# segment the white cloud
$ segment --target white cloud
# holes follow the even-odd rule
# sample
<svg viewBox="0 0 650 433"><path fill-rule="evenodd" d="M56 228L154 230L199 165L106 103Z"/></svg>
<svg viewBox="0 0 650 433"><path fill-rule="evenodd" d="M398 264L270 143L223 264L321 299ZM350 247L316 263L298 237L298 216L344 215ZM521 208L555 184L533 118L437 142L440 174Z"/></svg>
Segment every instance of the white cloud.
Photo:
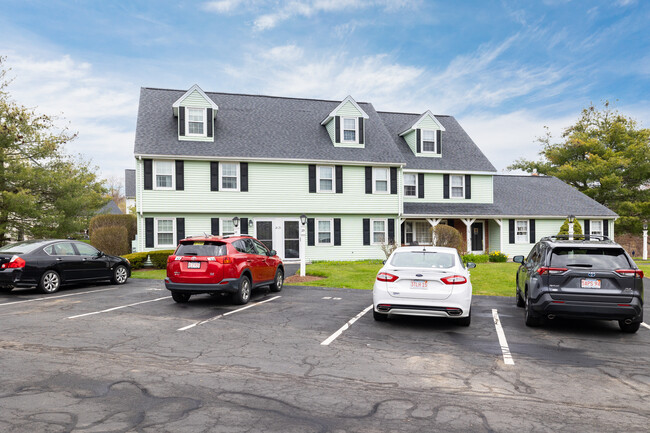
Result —
<svg viewBox="0 0 650 433"><path fill-rule="evenodd" d="M244 3L243 0L221 0L217 1L210 1L203 4L202 6L204 10L213 12L222 13L229 13L234 11L240 6Z"/></svg>

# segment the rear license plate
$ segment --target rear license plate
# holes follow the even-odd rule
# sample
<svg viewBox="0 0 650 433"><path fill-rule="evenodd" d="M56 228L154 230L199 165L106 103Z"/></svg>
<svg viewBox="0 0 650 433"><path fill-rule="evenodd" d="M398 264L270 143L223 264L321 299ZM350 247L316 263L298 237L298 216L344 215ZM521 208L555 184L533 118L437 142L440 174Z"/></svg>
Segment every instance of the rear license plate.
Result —
<svg viewBox="0 0 650 433"><path fill-rule="evenodd" d="M411 283L411 288L414 289L426 289L428 281L424 280L412 280Z"/></svg>
<svg viewBox="0 0 650 433"><path fill-rule="evenodd" d="M201 265L201 263L199 262L188 262L187 266L189 270L190 269L200 269Z"/></svg>
<svg viewBox="0 0 650 433"><path fill-rule="evenodd" d="M584 279L582 280L581 281L581 287L584 288L601 288L601 280L595 279Z"/></svg>

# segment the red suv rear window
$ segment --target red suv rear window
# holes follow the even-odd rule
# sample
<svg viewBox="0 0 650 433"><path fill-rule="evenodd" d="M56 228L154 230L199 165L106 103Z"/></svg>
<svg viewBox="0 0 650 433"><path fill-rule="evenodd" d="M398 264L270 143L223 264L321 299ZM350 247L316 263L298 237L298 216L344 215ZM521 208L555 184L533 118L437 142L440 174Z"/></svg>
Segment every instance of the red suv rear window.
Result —
<svg viewBox="0 0 650 433"><path fill-rule="evenodd" d="M227 249L226 244L222 242L206 241L187 241L180 244L175 254L178 256L223 256L227 255Z"/></svg>

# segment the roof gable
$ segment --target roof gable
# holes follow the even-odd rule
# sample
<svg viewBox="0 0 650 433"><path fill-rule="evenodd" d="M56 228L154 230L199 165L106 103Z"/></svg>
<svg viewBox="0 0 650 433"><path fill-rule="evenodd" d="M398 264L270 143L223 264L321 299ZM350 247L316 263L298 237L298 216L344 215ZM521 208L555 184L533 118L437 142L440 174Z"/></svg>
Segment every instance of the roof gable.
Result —
<svg viewBox="0 0 650 433"><path fill-rule="evenodd" d="M420 116L416 121L399 134L401 137L412 131L416 129L431 129L445 131L447 130L444 127L438 120L431 112L432 111L428 110Z"/></svg>
<svg viewBox="0 0 650 433"><path fill-rule="evenodd" d="M362 117L367 120L369 116L349 94L337 107L335 107L321 123L321 125L325 125L333 119L337 115L343 116Z"/></svg>
<svg viewBox="0 0 650 433"><path fill-rule="evenodd" d="M194 85L171 105L174 111L174 115L178 116L178 108L181 106L185 106L185 101L188 100L196 101L202 99L204 100L205 104L205 108L213 108L215 116L218 109L217 104L213 100L207 96L203 90L196 84ZM199 101L199 103L199 105L203 105ZM192 104L195 105L196 103Z"/></svg>

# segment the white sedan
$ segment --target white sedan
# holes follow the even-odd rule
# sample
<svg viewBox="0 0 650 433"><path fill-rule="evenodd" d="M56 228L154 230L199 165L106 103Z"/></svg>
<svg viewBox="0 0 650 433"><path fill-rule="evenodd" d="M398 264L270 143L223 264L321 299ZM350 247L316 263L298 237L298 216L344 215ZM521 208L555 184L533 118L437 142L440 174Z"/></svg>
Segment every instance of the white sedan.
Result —
<svg viewBox="0 0 650 433"><path fill-rule="evenodd" d="M468 269L476 267L475 263L468 263L466 267L455 248L425 246L399 247L392 253L378 273L373 288L373 314L376 321L384 321L391 315L409 315L453 318L460 326L469 326L471 321L471 310L472 288Z"/></svg>

